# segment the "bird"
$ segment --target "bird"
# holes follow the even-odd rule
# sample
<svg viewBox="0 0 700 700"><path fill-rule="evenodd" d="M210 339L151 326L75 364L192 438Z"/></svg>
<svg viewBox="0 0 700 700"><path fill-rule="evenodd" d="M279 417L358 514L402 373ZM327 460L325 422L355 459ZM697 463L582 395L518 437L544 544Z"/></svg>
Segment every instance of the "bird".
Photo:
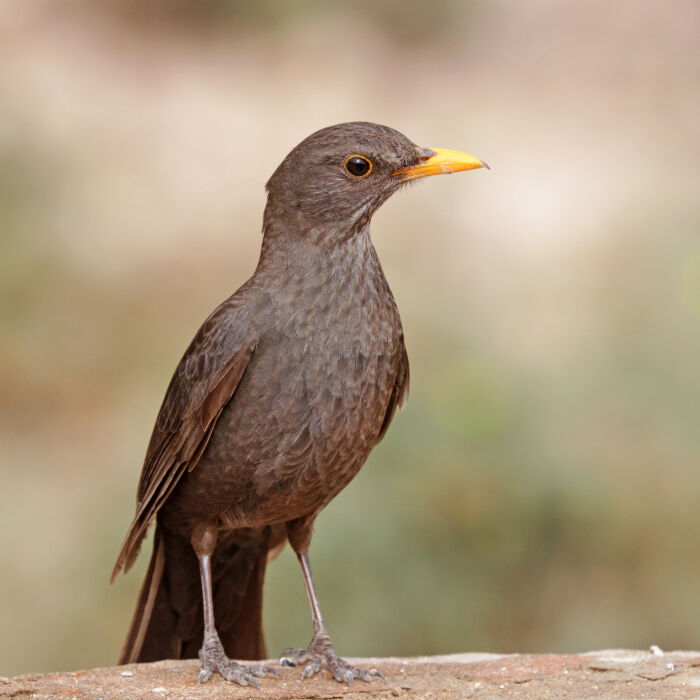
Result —
<svg viewBox="0 0 700 700"><path fill-rule="evenodd" d="M385 679L378 669L358 668L337 655L325 626L312 576L308 553L315 517L352 480L409 396L409 365L399 313L370 237L370 220L381 204L410 181L427 176L488 167L484 162L464 152L418 146L395 129L368 122L347 122L318 130L293 148L266 183L267 201L263 216L261 254L253 275L206 318L175 369L153 427L138 486L136 510L110 578L132 567L150 525L155 522L152 555L119 660L121 664L172 658L200 658L199 683L218 673L230 682L258 687L257 678L279 674L273 666L240 662L267 658L262 626L262 592L267 563L288 543L297 555L311 610L314 634L308 648L283 651L282 666L303 666L303 679L326 669L339 683Z"/></svg>

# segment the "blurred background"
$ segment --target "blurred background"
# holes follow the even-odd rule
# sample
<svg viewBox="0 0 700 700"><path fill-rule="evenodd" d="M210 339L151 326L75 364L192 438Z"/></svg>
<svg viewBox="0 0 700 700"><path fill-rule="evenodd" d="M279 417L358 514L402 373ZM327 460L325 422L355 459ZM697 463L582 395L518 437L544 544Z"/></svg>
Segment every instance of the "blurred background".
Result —
<svg viewBox="0 0 700 700"><path fill-rule="evenodd" d="M568 652L610 647L700 647L700 426L700 50L700 7L695 0L562 3L549 0L290 2L63 2L4 0L0 10L0 675L113 664L124 637L150 552L148 543L135 570L109 587L108 576L130 519L145 446L171 373L202 319L251 274L257 261L265 181L292 146L320 127L357 118L392 125L421 145L463 149L488 161L493 170L426 180L390 200L373 220L373 237L402 314L412 370L412 398L356 480L320 515L311 551L321 603L335 647L344 655L409 655L469 651ZM268 570L265 618L270 654L308 643L311 619L296 560L288 549Z"/></svg>

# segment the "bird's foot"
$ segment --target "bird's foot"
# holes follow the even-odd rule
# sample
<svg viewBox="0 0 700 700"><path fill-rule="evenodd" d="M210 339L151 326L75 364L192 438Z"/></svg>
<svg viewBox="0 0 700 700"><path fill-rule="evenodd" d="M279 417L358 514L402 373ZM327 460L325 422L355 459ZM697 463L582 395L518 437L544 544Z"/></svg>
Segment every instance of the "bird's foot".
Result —
<svg viewBox="0 0 700 700"><path fill-rule="evenodd" d="M363 669L353 666L337 655L327 634L319 634L314 637L306 649L299 649L291 648L284 651L280 661L283 666L295 666L306 664L302 673L302 679L309 678L323 669L328 669L336 680L351 685L356 678L370 683L376 678L380 678L386 682L384 675L378 669Z"/></svg>
<svg viewBox="0 0 700 700"><path fill-rule="evenodd" d="M260 664L250 664L242 665L228 658L225 653L219 636L215 634L206 638L200 651L199 656L202 666L198 679L198 684L207 682L216 670L227 680L235 682L242 686L252 685L260 689L255 677L262 677L269 674L281 676L274 668Z"/></svg>

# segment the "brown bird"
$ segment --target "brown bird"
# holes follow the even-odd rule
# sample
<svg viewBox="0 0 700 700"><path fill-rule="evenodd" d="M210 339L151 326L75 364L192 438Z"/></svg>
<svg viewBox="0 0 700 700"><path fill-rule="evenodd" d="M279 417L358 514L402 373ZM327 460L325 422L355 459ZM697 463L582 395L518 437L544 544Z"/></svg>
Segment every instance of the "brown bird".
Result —
<svg viewBox="0 0 700 700"><path fill-rule="evenodd" d="M153 552L119 663L199 656L202 664L199 681L207 681L216 670L227 680L258 686L255 677L277 672L269 666L240 664L230 659L266 659L262 627L262 590L266 564L288 541L298 556L313 618L314 635L307 649L286 650L283 665L305 664L303 678L327 668L338 681L371 680L382 673L352 666L337 655L326 632L311 575L308 552L315 517L353 478L386 431L398 406L403 407L408 395L409 367L398 311L370 238L370 218L382 203L408 181L430 175L488 166L466 153L418 147L398 131L371 123L355 122L328 127L311 135L290 152L268 181L261 254L254 275L204 321L174 372L152 432L138 488L136 512L111 576L133 565L150 522L156 521Z"/></svg>

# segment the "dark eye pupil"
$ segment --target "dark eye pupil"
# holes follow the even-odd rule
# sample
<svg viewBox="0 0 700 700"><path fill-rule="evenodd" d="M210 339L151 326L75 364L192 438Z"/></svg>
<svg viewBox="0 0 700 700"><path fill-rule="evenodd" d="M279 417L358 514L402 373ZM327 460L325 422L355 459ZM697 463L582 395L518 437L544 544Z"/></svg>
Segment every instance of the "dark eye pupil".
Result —
<svg viewBox="0 0 700 700"><path fill-rule="evenodd" d="M369 162L363 158L355 156L349 159L346 164L347 171L356 176L362 176L368 173L370 166Z"/></svg>

